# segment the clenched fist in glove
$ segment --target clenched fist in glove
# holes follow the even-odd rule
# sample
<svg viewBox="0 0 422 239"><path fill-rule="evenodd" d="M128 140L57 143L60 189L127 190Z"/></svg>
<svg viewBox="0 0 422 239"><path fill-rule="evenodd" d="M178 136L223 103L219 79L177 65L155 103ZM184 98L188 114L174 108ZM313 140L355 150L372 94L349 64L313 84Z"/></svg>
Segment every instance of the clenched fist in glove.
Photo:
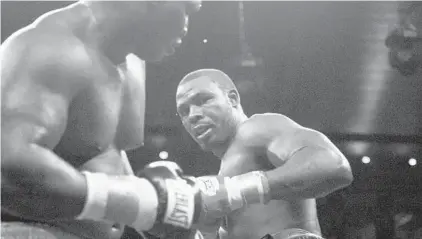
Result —
<svg viewBox="0 0 422 239"><path fill-rule="evenodd" d="M198 188L193 181L183 176L183 172L179 166L173 162L167 161L157 161L146 166L137 176L149 180L155 188L157 193L159 206L157 212L157 217L154 226L146 233L162 238L191 238L195 232L190 230L193 224L199 216L202 209L202 196Z"/></svg>
<svg viewBox="0 0 422 239"><path fill-rule="evenodd" d="M181 169L173 162L160 161L148 165L137 177L133 175L107 175L103 173L87 172L81 172L85 177L87 190L86 201L83 209L76 219L83 220L105 221L122 223L140 232L146 231L158 236L171 234L183 236L174 238L189 238L183 235L189 235L193 224L197 221L203 210L202 195L198 187L195 186L193 181L183 177Z"/></svg>

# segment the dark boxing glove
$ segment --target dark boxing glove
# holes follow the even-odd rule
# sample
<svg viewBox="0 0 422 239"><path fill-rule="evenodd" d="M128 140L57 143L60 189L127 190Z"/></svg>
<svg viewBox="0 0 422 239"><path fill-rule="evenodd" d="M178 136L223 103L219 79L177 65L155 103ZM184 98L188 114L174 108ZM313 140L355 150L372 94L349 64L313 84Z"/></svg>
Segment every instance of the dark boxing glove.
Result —
<svg viewBox="0 0 422 239"><path fill-rule="evenodd" d="M153 226L147 233L160 238L190 238L195 233L190 230L192 226L198 218L202 208L202 197L199 188L195 186L194 182L183 176L183 171L176 163L169 161L157 161L146 166L137 176L150 180L157 192L159 205L157 212L157 219Z"/></svg>

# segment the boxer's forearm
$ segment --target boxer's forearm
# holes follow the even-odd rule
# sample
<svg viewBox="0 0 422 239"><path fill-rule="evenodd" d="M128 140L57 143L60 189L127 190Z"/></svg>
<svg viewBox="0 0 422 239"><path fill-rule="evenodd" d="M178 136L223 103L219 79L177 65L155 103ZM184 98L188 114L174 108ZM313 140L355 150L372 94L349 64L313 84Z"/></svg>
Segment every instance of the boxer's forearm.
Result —
<svg viewBox="0 0 422 239"><path fill-rule="evenodd" d="M44 220L69 219L73 218L81 212L84 206L87 189L84 176L73 167L61 159L51 151L36 145L23 146L16 152L10 152L6 147L5 152L2 152L2 194L1 198L2 202L2 208L5 208L8 212L24 218Z"/></svg>
<svg viewBox="0 0 422 239"><path fill-rule="evenodd" d="M26 147L20 147L20 151L13 154L9 152L2 156L2 206L8 212L23 218L42 221L55 220L89 220L118 222L128 225L136 223L137 229L147 230L152 227L155 220L158 204L153 185L148 180L131 176L111 176L101 173L91 173L85 175L50 151L37 145L31 145ZM140 214L145 216L145 220L137 220Z"/></svg>
<svg viewBox="0 0 422 239"><path fill-rule="evenodd" d="M348 163L344 156L336 152L326 149L320 148L306 147L296 152L284 165L266 172L270 189L270 197L274 200L284 200L314 198L326 196L334 191L347 186L352 182L353 176Z"/></svg>

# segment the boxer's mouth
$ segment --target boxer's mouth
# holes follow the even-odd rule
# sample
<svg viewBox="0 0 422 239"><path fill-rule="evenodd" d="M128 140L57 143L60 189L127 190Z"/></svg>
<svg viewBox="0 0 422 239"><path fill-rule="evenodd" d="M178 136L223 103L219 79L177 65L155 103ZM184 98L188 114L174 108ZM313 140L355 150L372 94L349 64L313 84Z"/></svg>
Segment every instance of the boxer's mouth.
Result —
<svg viewBox="0 0 422 239"><path fill-rule="evenodd" d="M212 128L209 128L207 129L200 134L196 136L198 140L199 139L200 140L207 136L212 130Z"/></svg>
<svg viewBox="0 0 422 239"><path fill-rule="evenodd" d="M211 126L209 125L198 125L193 128L195 135L195 137L205 136L210 130L211 132Z"/></svg>

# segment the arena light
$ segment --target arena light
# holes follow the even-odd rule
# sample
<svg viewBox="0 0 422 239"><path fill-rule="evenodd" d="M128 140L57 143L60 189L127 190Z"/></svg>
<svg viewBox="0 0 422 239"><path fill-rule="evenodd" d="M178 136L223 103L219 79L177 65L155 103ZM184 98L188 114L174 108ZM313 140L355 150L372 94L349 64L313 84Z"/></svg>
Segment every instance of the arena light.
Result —
<svg viewBox="0 0 422 239"><path fill-rule="evenodd" d="M417 160L415 158L411 158L408 160L408 164L411 166L415 166L417 164Z"/></svg>
<svg viewBox="0 0 422 239"><path fill-rule="evenodd" d="M159 154L159 158L163 160L169 159L168 158L169 155L167 151L161 151Z"/></svg>
<svg viewBox="0 0 422 239"><path fill-rule="evenodd" d="M363 156L361 160L362 162L362 163L366 164L370 163L371 159L370 161L370 157L366 156Z"/></svg>
<svg viewBox="0 0 422 239"><path fill-rule="evenodd" d="M356 141L347 142L345 146L348 152L349 153L357 156L364 155L367 153L370 146L370 143L363 141L356 140Z"/></svg>
<svg viewBox="0 0 422 239"><path fill-rule="evenodd" d="M207 39L203 39L203 43L207 43L209 41Z"/></svg>

